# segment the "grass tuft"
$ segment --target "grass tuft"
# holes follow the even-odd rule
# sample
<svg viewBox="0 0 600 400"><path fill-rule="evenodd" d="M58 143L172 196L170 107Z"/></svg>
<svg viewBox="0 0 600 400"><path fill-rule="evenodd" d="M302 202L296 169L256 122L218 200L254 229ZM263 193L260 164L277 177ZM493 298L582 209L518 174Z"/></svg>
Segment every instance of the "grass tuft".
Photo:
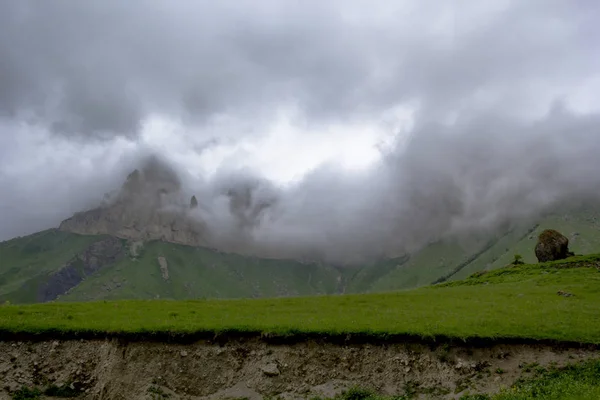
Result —
<svg viewBox="0 0 600 400"><path fill-rule="evenodd" d="M23 386L12 394L12 400L36 400L40 398L41 394L42 394L40 390L36 388L30 388Z"/></svg>
<svg viewBox="0 0 600 400"><path fill-rule="evenodd" d="M65 384L59 387L59 386L53 384L44 390L44 395L51 397L71 398L79 396L82 393L75 389L71 388L70 384Z"/></svg>

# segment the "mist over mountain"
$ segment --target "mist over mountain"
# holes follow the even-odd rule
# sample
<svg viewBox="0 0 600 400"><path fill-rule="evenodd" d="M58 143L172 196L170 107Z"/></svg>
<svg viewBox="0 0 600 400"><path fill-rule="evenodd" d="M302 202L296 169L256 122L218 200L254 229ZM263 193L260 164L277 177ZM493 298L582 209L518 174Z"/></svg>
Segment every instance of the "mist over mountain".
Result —
<svg viewBox="0 0 600 400"><path fill-rule="evenodd" d="M157 237L265 256L318 259L349 264L412 252L435 240L450 236L468 237L500 231L566 203L597 200L599 192L600 112L600 55L595 49L597 3L493 1L468 5L427 1L382 2L375 8L358 1L306 2L154 2L142 8L134 3L107 1L44 3L25 1L1 3L0 9L0 240L55 226L78 211L110 209L96 228L75 216L76 225L133 235ZM125 180L136 168L143 184L137 188L135 175Z"/></svg>

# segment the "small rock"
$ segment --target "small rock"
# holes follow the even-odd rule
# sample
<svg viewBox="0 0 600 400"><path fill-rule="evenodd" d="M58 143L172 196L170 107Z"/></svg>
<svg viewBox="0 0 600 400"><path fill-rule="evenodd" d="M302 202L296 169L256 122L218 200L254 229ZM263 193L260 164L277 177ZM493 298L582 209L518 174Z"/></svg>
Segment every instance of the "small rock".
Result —
<svg viewBox="0 0 600 400"><path fill-rule="evenodd" d="M569 297L574 296L572 295L574 294L563 291L558 291L557 294L564 297Z"/></svg>
<svg viewBox="0 0 600 400"><path fill-rule="evenodd" d="M262 372L267 376L277 376L281 373L280 372L277 365L273 363L269 363L261 367Z"/></svg>
<svg viewBox="0 0 600 400"><path fill-rule="evenodd" d="M4 388L7 392L12 393L16 391L20 388L20 385L17 383L15 382L11 382L4 386Z"/></svg>
<svg viewBox="0 0 600 400"><path fill-rule="evenodd" d="M405 369L405 373L408 373L412 370L410 369L412 368L408 367L406 368Z"/></svg>
<svg viewBox="0 0 600 400"><path fill-rule="evenodd" d="M186 357L188 356L188 352L184 350L183 349L180 353L181 357Z"/></svg>
<svg viewBox="0 0 600 400"><path fill-rule="evenodd" d="M310 392L310 387L304 384L299 388L298 392L302 394L305 394Z"/></svg>

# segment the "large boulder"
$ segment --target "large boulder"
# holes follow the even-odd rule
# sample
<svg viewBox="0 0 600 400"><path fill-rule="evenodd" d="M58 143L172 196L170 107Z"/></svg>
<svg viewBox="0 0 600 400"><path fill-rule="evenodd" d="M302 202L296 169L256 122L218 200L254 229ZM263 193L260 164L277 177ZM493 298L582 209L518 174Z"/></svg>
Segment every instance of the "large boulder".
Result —
<svg viewBox="0 0 600 400"><path fill-rule="evenodd" d="M536 256L539 262L543 262L561 260L574 255L568 248L569 242L568 238L555 230L547 229L540 234L535 249Z"/></svg>

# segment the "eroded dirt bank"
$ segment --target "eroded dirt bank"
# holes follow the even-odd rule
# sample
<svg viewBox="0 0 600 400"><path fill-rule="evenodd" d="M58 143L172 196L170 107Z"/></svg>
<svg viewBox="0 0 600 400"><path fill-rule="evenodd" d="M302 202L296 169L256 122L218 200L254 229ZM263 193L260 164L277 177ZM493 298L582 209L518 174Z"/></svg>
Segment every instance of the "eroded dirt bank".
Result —
<svg viewBox="0 0 600 400"><path fill-rule="evenodd" d="M0 342L0 400L11 399L11 393L23 386L44 388L53 385L70 387L80 393L80 399L162 399L213 399L246 397L252 400L278 396L288 399L307 398L316 395L333 395L352 385L374 388L386 394L420 393L416 398L458 398L464 390L494 392L502 386L508 386L538 363L542 366L566 364L592 358L600 358L600 351L590 348L572 348L544 345L497 345L481 348L440 345L436 347L418 344L357 344L345 346L312 341L281 345L268 344L258 339L234 340L219 345L203 341L192 344L171 344L151 342L130 342L114 339L26 342L8 341Z"/></svg>

